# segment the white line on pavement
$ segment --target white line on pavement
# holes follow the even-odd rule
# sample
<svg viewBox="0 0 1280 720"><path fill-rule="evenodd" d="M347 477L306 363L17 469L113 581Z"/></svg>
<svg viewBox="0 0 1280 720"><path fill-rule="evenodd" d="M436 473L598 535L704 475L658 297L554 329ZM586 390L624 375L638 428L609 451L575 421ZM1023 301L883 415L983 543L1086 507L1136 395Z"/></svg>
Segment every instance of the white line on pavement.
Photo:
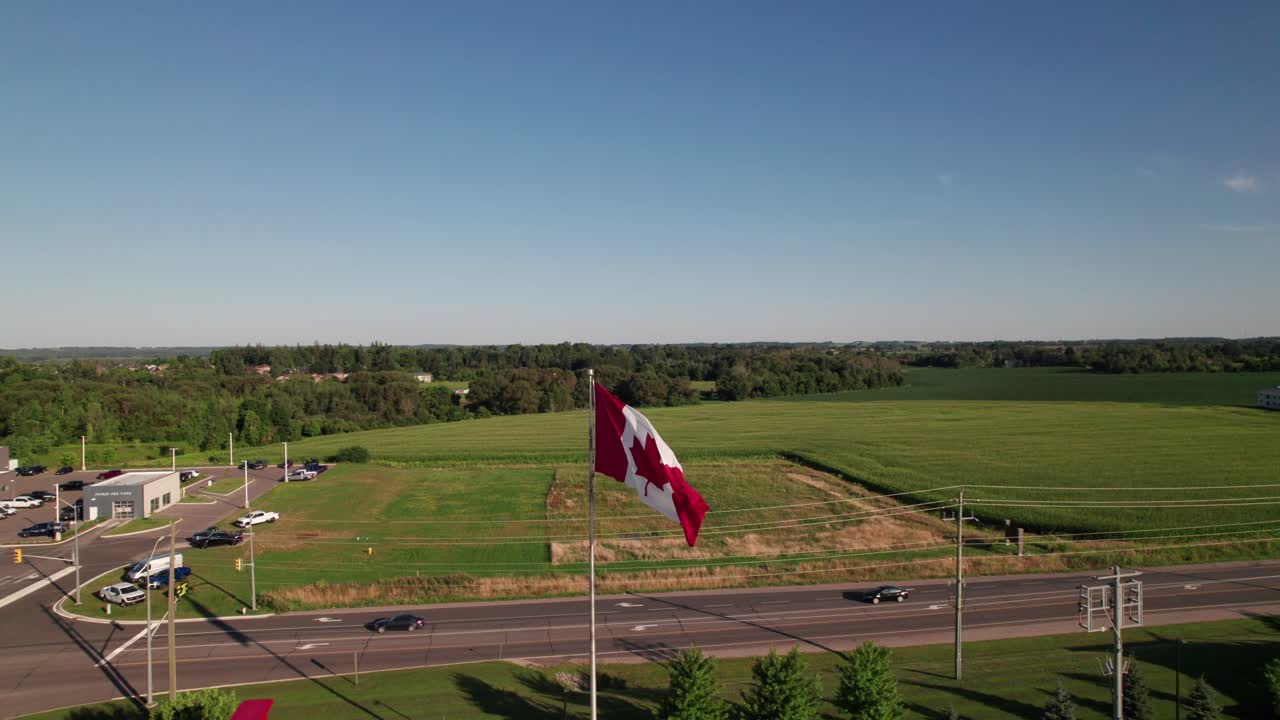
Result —
<svg viewBox="0 0 1280 720"><path fill-rule="evenodd" d="M108 663L135 642L145 636L149 629L154 628L157 623L153 623L151 628L144 627L140 632L123 643L95 665L95 667L100 667Z"/></svg>
<svg viewBox="0 0 1280 720"><path fill-rule="evenodd" d="M37 582L33 583L25 588L0 599L0 607L4 607L26 596L47 585L51 584L58 579L75 571L75 567L68 567L54 573L48 577Z"/></svg>

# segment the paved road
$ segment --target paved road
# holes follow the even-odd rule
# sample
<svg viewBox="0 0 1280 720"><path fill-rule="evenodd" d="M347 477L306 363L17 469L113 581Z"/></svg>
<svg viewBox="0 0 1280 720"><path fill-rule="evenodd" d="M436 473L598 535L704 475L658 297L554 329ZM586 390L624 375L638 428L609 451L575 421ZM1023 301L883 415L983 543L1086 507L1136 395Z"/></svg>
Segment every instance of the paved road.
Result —
<svg viewBox="0 0 1280 720"><path fill-rule="evenodd" d="M358 652L361 671L503 659L564 660L584 657L587 639L585 599L433 606L416 611L430 621L424 630L375 635L362 625L380 613L363 609L291 614L266 618L178 623L178 681L183 688L348 673ZM872 606L858 600L858 588L849 585L615 596L598 599L600 650L604 662L665 658L692 642L719 655L754 654L795 644L812 651L845 650L867 639L893 645L949 642L952 618L946 584L921 580L907 603ZM146 693L145 643L141 626L69 622L47 610L58 594L50 588L27 602L40 621L13 627L6 616L0 646L0 691L4 692L3 713L8 716L69 704ZM1255 613L1280 614L1280 561L1148 570L1144 578L1148 624L1229 618ZM967 638L971 640L1075 631L1077 586L1088 575L978 577L968 585ZM167 682L165 634L162 629L155 638L155 691L162 692Z"/></svg>

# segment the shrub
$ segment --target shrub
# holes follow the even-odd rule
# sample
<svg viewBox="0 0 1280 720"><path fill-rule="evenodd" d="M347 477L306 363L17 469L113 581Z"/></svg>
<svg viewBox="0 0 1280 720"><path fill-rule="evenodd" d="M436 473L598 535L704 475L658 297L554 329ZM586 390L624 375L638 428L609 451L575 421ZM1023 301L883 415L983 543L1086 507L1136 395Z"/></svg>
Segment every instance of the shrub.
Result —
<svg viewBox="0 0 1280 720"><path fill-rule="evenodd" d="M352 446L339 449L333 458L338 462L353 463L361 464L369 462L370 457L370 453L368 449L362 446Z"/></svg>
<svg viewBox="0 0 1280 720"><path fill-rule="evenodd" d="M151 713L152 720L226 720L231 717L238 704L235 692L228 690L211 688L178 694L174 702L165 701L156 706Z"/></svg>

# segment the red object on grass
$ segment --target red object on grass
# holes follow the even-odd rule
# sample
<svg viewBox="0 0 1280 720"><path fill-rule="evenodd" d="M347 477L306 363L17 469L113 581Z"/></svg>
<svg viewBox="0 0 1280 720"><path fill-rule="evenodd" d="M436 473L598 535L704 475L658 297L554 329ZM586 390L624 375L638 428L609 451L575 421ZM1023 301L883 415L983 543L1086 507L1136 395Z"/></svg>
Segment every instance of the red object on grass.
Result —
<svg viewBox="0 0 1280 720"><path fill-rule="evenodd" d="M229 720L267 720L270 710L274 703L274 699L255 699L241 702Z"/></svg>

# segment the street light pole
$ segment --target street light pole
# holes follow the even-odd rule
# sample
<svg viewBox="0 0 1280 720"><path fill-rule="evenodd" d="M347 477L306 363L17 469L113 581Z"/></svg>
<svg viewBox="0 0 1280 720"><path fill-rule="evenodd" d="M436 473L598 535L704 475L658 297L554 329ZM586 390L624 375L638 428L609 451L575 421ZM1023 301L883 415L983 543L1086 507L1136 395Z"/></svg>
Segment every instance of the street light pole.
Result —
<svg viewBox="0 0 1280 720"><path fill-rule="evenodd" d="M283 463L284 473L284 481L286 484L289 480L288 446L287 440L283 442L284 452L284 459Z"/></svg>
<svg viewBox="0 0 1280 720"><path fill-rule="evenodd" d="M152 652L152 642L153 632L151 608L151 587L150 576L147 576L144 588L146 597L147 621L146 627L147 639L147 707L154 707ZM148 559L154 557L159 543L163 538L162 536L156 539Z"/></svg>
<svg viewBox="0 0 1280 720"><path fill-rule="evenodd" d="M171 471L176 471L176 448L171 448Z"/></svg>
<svg viewBox="0 0 1280 720"><path fill-rule="evenodd" d="M76 531L73 537L73 556L75 571L76 594L75 603L79 606L82 602L82 597L80 579L80 558L78 548L78 524L82 520L76 506L60 499L60 486L55 482L55 523L61 524L60 518L56 516L62 504L73 509L73 522L76 526Z"/></svg>
<svg viewBox="0 0 1280 720"><path fill-rule="evenodd" d="M232 468L235 464L234 459L233 434L234 433L228 432L229 442L229 463Z"/></svg>
<svg viewBox="0 0 1280 720"><path fill-rule="evenodd" d="M86 461L86 451L85 449L86 437L82 435L81 437L82 443L82 451L81 455L82 465L81 470L83 471L87 470Z"/></svg>
<svg viewBox="0 0 1280 720"><path fill-rule="evenodd" d="M251 591L251 610L256 612L256 564L254 554L254 526L251 522L247 528L249 536ZM250 503L248 466L246 460L245 471L245 505L246 515L248 515Z"/></svg>

